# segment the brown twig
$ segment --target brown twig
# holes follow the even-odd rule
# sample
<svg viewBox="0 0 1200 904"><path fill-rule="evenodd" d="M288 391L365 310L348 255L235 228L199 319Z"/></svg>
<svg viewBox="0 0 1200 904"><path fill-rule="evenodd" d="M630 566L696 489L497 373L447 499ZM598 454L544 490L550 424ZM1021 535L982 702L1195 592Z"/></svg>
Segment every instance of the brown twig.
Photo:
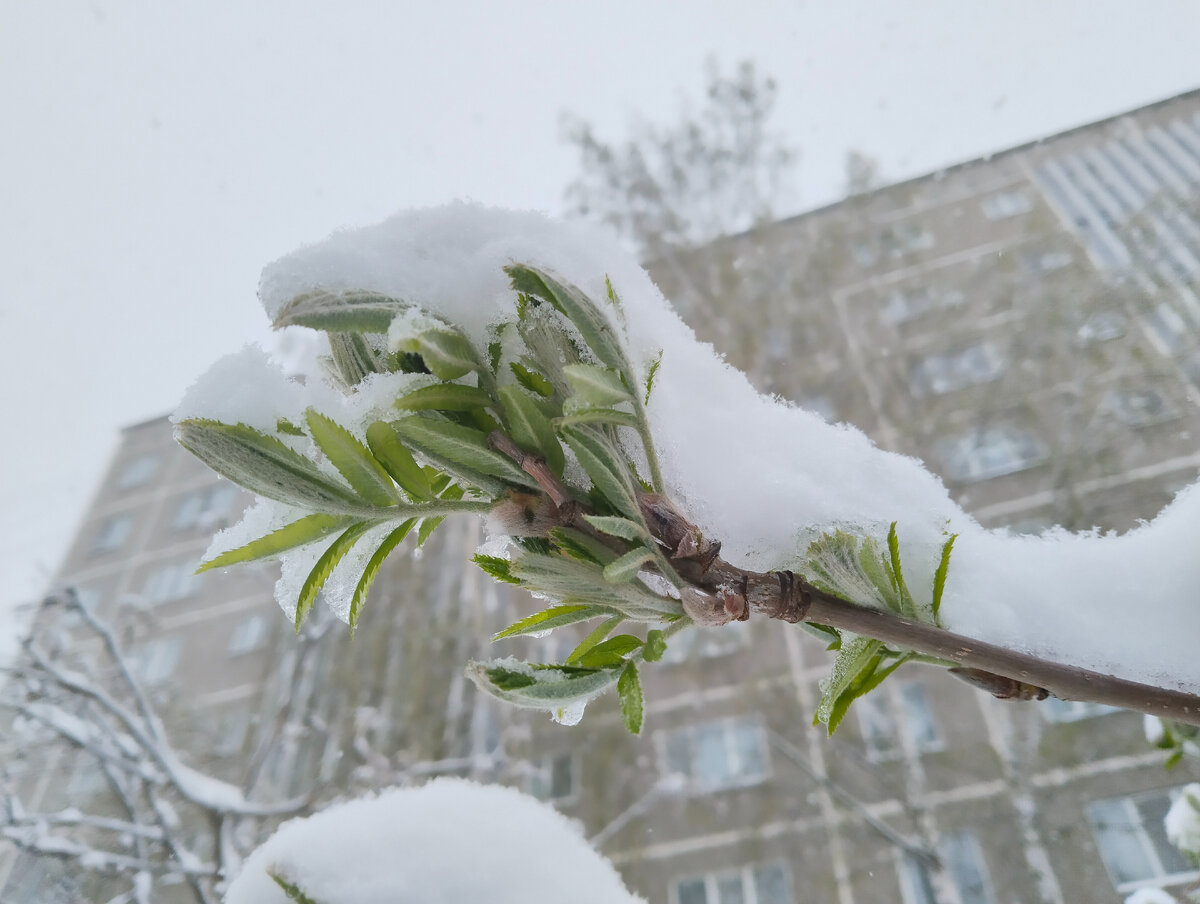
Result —
<svg viewBox="0 0 1200 904"><path fill-rule="evenodd" d="M1060 699L1106 704L1200 726L1200 697L1181 691L1152 686L1015 651L880 610L861 606L816 588L791 572L759 573L737 568L719 557L720 543L703 538L700 532L664 495L639 493L639 507L648 526L685 584L683 592L684 609L697 621L712 625L748 618L751 612L792 623L808 621L880 640L892 647L959 664L957 676L1002 698L1029 700L1052 694ZM526 454L498 430L489 436L489 444L512 460L535 480L556 507L549 520L562 524L578 524L584 509L540 458Z"/></svg>

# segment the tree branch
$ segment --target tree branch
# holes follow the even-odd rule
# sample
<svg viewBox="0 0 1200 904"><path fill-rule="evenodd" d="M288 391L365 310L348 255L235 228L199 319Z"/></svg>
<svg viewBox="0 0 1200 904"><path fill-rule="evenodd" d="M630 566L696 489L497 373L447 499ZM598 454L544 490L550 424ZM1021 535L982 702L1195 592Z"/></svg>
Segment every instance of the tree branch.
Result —
<svg viewBox="0 0 1200 904"><path fill-rule="evenodd" d="M797 578L797 595L808 603L802 606L804 620L875 638L895 647L914 651L1037 688L1043 688L1060 699L1098 703L1137 711L1172 720L1200 726L1200 697L1180 691L1156 687L1070 665L1054 662L914 621L884 611L861 606L822 591ZM779 575L742 571L721 561L712 569L723 576L725 582L717 586L731 592L744 586L749 608L771 617L792 621L799 608L782 590Z"/></svg>

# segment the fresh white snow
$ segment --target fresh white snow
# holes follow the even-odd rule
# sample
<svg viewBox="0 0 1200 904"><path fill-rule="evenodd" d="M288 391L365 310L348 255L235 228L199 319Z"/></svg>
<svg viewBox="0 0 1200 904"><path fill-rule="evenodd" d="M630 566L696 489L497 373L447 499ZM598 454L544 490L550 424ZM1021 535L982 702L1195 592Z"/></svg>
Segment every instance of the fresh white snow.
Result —
<svg viewBox="0 0 1200 904"><path fill-rule="evenodd" d="M1200 586L1200 490L1189 486L1153 522L1121 536L1056 532L1036 538L983 529L951 500L941 480L914 459L882 451L854 427L826 424L818 415L761 395L680 320L636 261L613 240L581 225L554 221L538 214L459 204L400 214L375 226L337 232L325 241L296 251L266 268L259 291L271 316L296 294L314 289L378 291L412 302L458 325L483 349L491 324L514 316L514 296L500 267L516 261L549 268L600 301L608 274L622 301L624 318L614 318L631 358L643 367L663 351L649 412L669 492L708 536L722 540L724 556L734 564L758 570L796 567L811 536L835 526L883 538L890 522L897 521L907 581L916 594L927 593L945 531L958 533L941 615L949 629L1012 648L1149 683L1200 691L1200 658L1194 654L1200 619L1196 588ZM304 403L359 419L381 399L373 390L365 403L337 401L310 376L302 403L263 359L244 351L239 366L223 365L189 394L181 415L269 420L258 400L222 401L233 379L260 386L289 411Z"/></svg>
<svg viewBox="0 0 1200 904"><path fill-rule="evenodd" d="M1180 795L1173 803L1164 820L1164 826L1169 840L1187 856L1194 859L1200 857L1200 783L1190 783L1181 789Z"/></svg>
<svg viewBox="0 0 1200 904"><path fill-rule="evenodd" d="M576 824L547 805L508 787L478 785L467 780L442 778L417 788L396 789L331 807L313 816L287 822L247 859L226 893L225 904L287 904L287 894L268 876L269 869L297 886L319 904L525 904L538 901L569 901L575 904L636 904L643 900L627 891L615 869L586 843Z"/></svg>

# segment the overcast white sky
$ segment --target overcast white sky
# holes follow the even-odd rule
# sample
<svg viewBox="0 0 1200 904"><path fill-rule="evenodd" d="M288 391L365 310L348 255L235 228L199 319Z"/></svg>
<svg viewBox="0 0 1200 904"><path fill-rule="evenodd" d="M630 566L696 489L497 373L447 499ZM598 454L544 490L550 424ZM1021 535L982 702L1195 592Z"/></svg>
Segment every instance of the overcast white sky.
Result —
<svg viewBox="0 0 1200 904"><path fill-rule="evenodd" d="M839 0L835 2L603 0L599 3L388 2L0 0L0 409L4 421L0 500L0 639L11 607L45 590L123 425L165 413L212 359L266 333L254 291L263 264L338 227L375 221L398 209L458 198L557 212L577 161L558 136L559 113L568 110L595 122L601 135L620 138L630 117L672 118L682 95L698 93L705 56L714 55L727 68L748 57L780 81L777 127L803 149L798 179L803 207L833 199L850 146L878 157L888 178L906 177L1200 87L1200 5L1193 0L1005 0L1001 2Z"/></svg>

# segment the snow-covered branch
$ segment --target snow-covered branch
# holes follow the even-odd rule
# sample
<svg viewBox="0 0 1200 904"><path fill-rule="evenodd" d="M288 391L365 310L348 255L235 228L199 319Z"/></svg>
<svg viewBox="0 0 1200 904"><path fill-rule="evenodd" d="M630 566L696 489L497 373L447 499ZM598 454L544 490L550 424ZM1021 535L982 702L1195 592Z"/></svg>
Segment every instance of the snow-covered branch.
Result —
<svg viewBox="0 0 1200 904"><path fill-rule="evenodd" d="M859 432L759 395L685 328L635 263L604 237L538 217L458 206L398 216L377 227L340 233L267 268L260 293L275 326L304 326L324 332L331 351L326 375L291 382L261 354L249 350L220 363L188 394L176 415L178 441L217 471L264 497L244 522L215 539L204 568L278 556L284 563L276 594L288 615L301 625L320 592L339 616L355 625L383 561L411 531L424 538L441 522L431 505L487 510L493 540L475 562L495 577L558 603L513 625L497 638L542 632L589 621L596 627L563 663L530 665L510 658L470 664L467 675L489 694L573 722L590 699L615 688L629 729L639 731L645 714L638 670L657 660L674 634L692 624L718 625L756 615L805 624L839 653L816 715L833 731L853 701L907 662L933 662L1003 697L1057 696L1141 709L1183 722L1200 714L1200 659L1193 654L1200 614L1193 602L1200 562L1190 551L1200 519L1200 488L1190 487L1153 523L1121 536L1059 534L1029 539L985 530L951 501L942 483L916 461L878 450ZM613 634L618 627L641 624L645 633Z"/></svg>
<svg viewBox="0 0 1200 904"><path fill-rule="evenodd" d="M75 807L50 813L29 813L24 807L12 778L5 783L6 805L0 820L0 836L28 854L70 860L77 869L129 880L129 890L115 898L148 904L155 877L181 876L199 904L215 903L214 883L228 868L236 868L242 855L232 835L245 820L290 815L310 805L311 796L282 801L252 801L242 789L185 764L171 743L161 718L141 686L112 628L84 606L72 591L46 601L33 635L25 642L23 662L9 670L10 678L0 696L0 707L10 711L33 743L45 744L47 736L83 753L108 783L95 802L102 808L92 814ZM62 610L80 612L85 636L76 636L69 648L47 647L40 642ZM192 838L211 836L218 859L214 864L193 851ZM72 654L75 650L101 652L99 658ZM112 813L113 802L124 812L119 818Z"/></svg>

